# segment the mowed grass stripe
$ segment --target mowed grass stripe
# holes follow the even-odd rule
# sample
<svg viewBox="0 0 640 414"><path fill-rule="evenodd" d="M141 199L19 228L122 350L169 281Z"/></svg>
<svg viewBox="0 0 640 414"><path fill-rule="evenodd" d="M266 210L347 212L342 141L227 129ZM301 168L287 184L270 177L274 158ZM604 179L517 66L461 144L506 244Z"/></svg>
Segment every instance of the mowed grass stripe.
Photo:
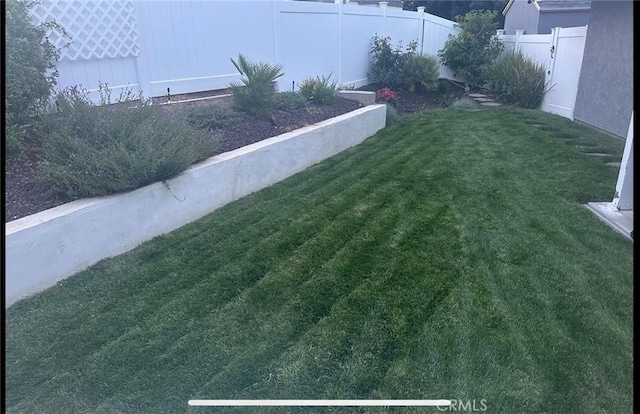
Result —
<svg viewBox="0 0 640 414"><path fill-rule="evenodd" d="M175 266L171 266L172 260L166 259L162 259L154 267L157 272L162 272L169 277L157 281L150 285L140 286L145 288L140 293L133 291L139 297L133 298L125 298L121 299L119 304L112 305L113 308L117 306L126 309L120 313L128 315L136 319L138 324L145 319L144 316L147 312L141 308L145 302L146 297L156 297L156 302L167 301L166 292L171 292L171 297L169 300L174 302L183 299L187 299L192 305L188 309L196 309L200 312L202 304L197 301L193 303L194 298L189 296L190 291L181 297L179 289L180 285L179 270L181 268L186 269L189 263L180 260ZM174 324L168 323L173 319L165 319L165 328L161 333L167 335L167 339L173 339L174 335L169 334L179 332ZM127 321L114 324L113 321L107 319L105 320L97 320L95 325L100 325L101 322L112 326L112 331L114 331L113 327L118 326L125 326L134 321ZM355 191L362 190L363 193L369 193L370 188L362 189L357 188L370 180L359 180L356 185L351 187L348 191ZM161 306L159 311L155 308L159 303L151 303L146 307L149 312L150 310L159 314L166 318L163 314L162 309L168 305ZM221 286L219 284L215 285L210 285L211 294L210 301L216 306L214 293L220 290ZM239 259L246 263L252 263L256 262L255 258L249 255ZM334 194L334 198L340 197L341 200L357 200L357 198L353 198L348 195L342 197L338 194ZM239 269L231 276L240 276L247 273L247 269ZM143 253L143 257L137 261L143 263L154 258L154 256L149 257ZM98 343L109 339L100 336L96 336L92 334L90 337L95 338ZM135 336L142 328L135 330L127 330L128 336ZM268 245L273 241L269 240L276 235L272 234L261 244ZM340 208L333 208L332 211L340 211L345 209L341 205ZM181 250L179 245L172 245L171 249ZM120 342L123 338L121 336L114 339L115 343ZM191 239L186 242L190 245L197 244ZM235 285L238 286L240 280L234 280ZM273 257L268 254L264 254L263 257ZM152 318L153 323L160 318ZM155 285L167 285L159 288ZM193 330L193 326L189 325L187 327ZM235 254L232 254L232 259L235 259ZM157 275L153 270L150 273ZM319 227L324 223L320 222ZM350 223L351 219L346 222ZM176 325L180 324L179 320ZM249 237L244 235L245 238ZM232 243L234 240L230 240Z"/></svg>
<svg viewBox="0 0 640 414"><path fill-rule="evenodd" d="M565 194L553 193L551 188L541 192L539 186L530 184L530 194L521 194L509 191L508 186L492 186L492 196L504 201L492 204L489 212L485 207L478 212L478 206L486 207L489 203L465 206L473 212L474 206L477 214L468 214L465 218L488 217L492 224L475 230L476 236L482 238L467 245L477 247L481 261L485 263L484 275L480 280L491 285L485 290L502 296L495 301L509 304L511 308L502 312L510 323L510 331L515 331L516 321L531 320L526 326L535 328L522 335L534 343L538 340L544 340L532 349L548 349L547 345L554 344L560 349L565 348L567 353L575 355L583 350L565 342L553 340L553 335L564 335L577 342L593 322L583 310L595 311L599 307L593 303L587 304L599 290L588 289L607 271L600 265L592 266L594 245L584 241L585 231L593 217L578 206L570 205L551 214L547 207L567 203L562 198ZM585 375L585 370L577 369L575 358L559 358L552 363L543 364L545 368L551 368L547 374L556 373L554 388L559 389L571 383L566 376L556 375L563 369L572 375ZM557 240L530 231L532 226L521 226L545 210L547 205L546 214L536 218L538 225L545 222L554 223L542 234L547 235L561 233ZM516 164L507 175L511 177L522 175L521 183L534 183L530 169L519 169ZM544 268L536 267L540 246L547 250L542 256L552 257L551 250L562 251L563 255L554 257L555 261L544 263ZM536 318L541 310L550 308L534 301L538 296L549 300L550 295L554 303L553 316L548 311L544 318ZM606 335L598 334L595 329L594 333L608 349L622 344ZM465 168L469 181L477 181L481 168ZM505 142L494 142L487 138L484 143L496 147L493 153L500 154L498 147L505 148ZM575 217L582 219L581 233L576 233L572 224L577 221ZM557 393L557 399L561 399L572 393ZM536 210L525 208L535 200ZM599 323L598 329L607 332L609 328ZM628 338L628 331L623 335L613 335L619 339ZM584 401L585 407L593 407L593 401ZM628 294L623 297L630 306L630 298ZM565 307L566 314L558 311L558 307ZM585 266L575 266L576 261L582 262ZM533 290L532 300L525 300ZM621 246L620 239L612 246ZM555 325L555 329L546 325L550 322ZM626 328L630 326L627 312ZM629 370L621 363L618 368ZM571 388L577 395L582 392ZM459 149L463 151L465 144L461 144ZM500 260L489 261L492 256ZM528 268L523 266L523 261L529 264ZM608 380L616 380L609 374ZM540 358L549 357L541 353ZM548 277L539 279L540 274ZM526 175L518 171L527 171ZM504 161L503 166L510 164Z"/></svg>
<svg viewBox="0 0 640 414"><path fill-rule="evenodd" d="M232 332L236 335L220 337L217 333L214 338L205 338L204 345L199 351L212 356L204 366L192 366L194 374L199 369L205 369L204 375L212 376L222 369L221 365L233 365L235 360L242 360L247 353L257 352L257 349L251 349L254 340L260 337L260 329L263 319L267 321L270 315L268 309L261 309L267 305L262 305L256 308L255 302L247 298L249 292L257 287L252 287L237 300L220 309L213 315L214 321L207 318L201 321L199 328L201 334L206 336L210 333ZM276 341L288 340L286 335L278 329L273 329L271 333ZM318 304L324 306L330 306L330 295L326 295L325 299ZM141 382L145 382L148 378L143 369L138 378ZM130 356L133 362L139 359L140 355L134 354ZM264 346L264 342L259 341L254 343L260 348ZM107 360L104 365L108 369L112 364ZM300 313L292 313L291 316L296 316ZM144 349L139 351L144 355ZM193 348L186 351L193 352ZM264 311L266 315L260 315ZM243 351L238 355L238 351ZM308 306L308 302L304 304Z"/></svg>
<svg viewBox="0 0 640 414"><path fill-rule="evenodd" d="M576 137L620 156L624 143L560 118L534 111L503 109L474 111L440 110L426 112L385 130L361 144L279 184L237 201L171 234L160 237L127 254L105 261L56 287L8 309L8 412L186 412L188 398L430 398L485 399L490 412L629 411L631 398L631 244L599 222L577 203L610 198L618 171L566 144L562 137ZM226 410L219 412L298 412L292 410ZM391 408L336 412L401 412Z"/></svg>
<svg viewBox="0 0 640 414"><path fill-rule="evenodd" d="M224 320L230 316L235 315L244 315L247 313L240 310L232 312L231 315L226 315L227 312L224 312L222 319ZM274 295L274 291L278 292L272 285L267 288L260 289L265 291L265 294ZM370 221L367 217L363 217L363 220L367 221L367 228L375 227L375 222ZM264 297L258 297L251 301L253 303L261 303L265 302ZM330 305L330 301L327 301L326 295L319 304L320 305L325 306ZM360 216L364 210L360 204L356 209L356 215ZM355 217L348 217L342 220L348 223L354 223ZM243 342L236 337L234 340L234 345L242 346ZM356 260L346 260L347 263L356 262L371 263L370 261ZM351 234L352 242L360 243L361 242L358 237L352 237L355 235ZM218 355L222 353L219 349L213 350L214 354ZM331 237L334 241L339 238L334 233ZM346 235L349 236L349 233L353 233L351 230L347 229ZM385 204L387 200L382 198L381 204ZM320 279L321 281L321 277L315 277L314 282ZM255 316L257 310L251 310L254 312L251 315ZM382 238L382 236L387 232L383 232L378 239ZM256 332L252 329L248 329L249 332ZM268 280L273 280L276 278L268 278ZM352 276L357 276L354 271ZM282 277L275 280L281 281ZM213 329L210 331L216 331L219 329ZM367 270L361 268L360 271ZM374 199L377 198L374 193ZM367 249L365 244L365 246L365 252ZM307 298L307 302L309 302L309 298ZM269 317L273 317L270 314ZM380 189L376 191L381 191ZM321 251L324 249L320 249Z"/></svg>
<svg viewBox="0 0 640 414"><path fill-rule="evenodd" d="M199 236L183 238L180 244L173 243L171 235L165 237L170 241L168 249L172 251L176 250L182 253L181 255L167 255L152 263L147 275L153 279L152 284L144 284L140 277L134 277L130 278L133 284L130 291L125 284L129 279L118 281L122 289L114 290L114 299L118 302L109 307L120 306L127 307L128 303L136 308L128 312L138 320L143 317L145 313L140 307L144 302L139 299L133 300L125 295L129 292L133 295L144 295L150 297L156 296L157 301L163 301L167 291L174 295L176 290L180 288L180 282L193 276L184 270L189 268L189 256L192 255L206 261L212 259L205 254L211 251L211 256L221 246L217 245L210 246L210 241L201 240L204 238L219 239L219 244L235 244L238 248L226 256L221 256L233 267L237 267L237 260L250 265L258 261L248 255L244 243L246 239L265 237L274 237L273 229L268 227L262 233L246 235L252 230L264 228L255 223L251 223L243 233L234 228L232 233L243 238L240 242L234 239L224 239L224 235L219 237L201 231ZM147 267L146 263L159 256L158 249L150 249L154 252L149 255L144 246L134 268L139 267L143 268ZM231 277L254 275L260 275L259 269L252 272L239 267ZM346 207L337 205L334 203L326 207L325 211L332 216ZM82 317L76 313L76 306L69 306L69 313L64 316L67 321L73 320L74 316ZM86 302L93 292L85 290L83 295L76 296L77 299ZM95 297L105 300L104 295L99 289L92 289ZM224 284L219 284L212 289L215 292L225 291ZM359 179L350 191L356 190L365 182ZM320 229L325 223L306 221ZM348 195L339 199L344 200L352 200L356 202L357 198L352 198ZM239 280L233 279L231 288L235 289ZM150 303L148 309L152 312L156 307L155 303ZM197 250L198 245L208 250L201 252ZM104 278L103 282L106 286L111 280ZM159 286L160 292L154 290L154 284ZM160 274L165 274L169 277L159 279ZM270 240L266 239L263 244L269 246ZM237 256L244 250L245 257ZM311 205L307 205L304 209L308 211ZM334 193L334 198L338 198L339 194ZM271 255L264 253L265 258ZM182 249L180 245L187 245ZM250 249L257 249L253 245ZM142 294L138 292L142 289ZM144 291L149 291L148 295ZM113 327L113 323L108 324ZM315 230L311 229L310 233Z"/></svg>

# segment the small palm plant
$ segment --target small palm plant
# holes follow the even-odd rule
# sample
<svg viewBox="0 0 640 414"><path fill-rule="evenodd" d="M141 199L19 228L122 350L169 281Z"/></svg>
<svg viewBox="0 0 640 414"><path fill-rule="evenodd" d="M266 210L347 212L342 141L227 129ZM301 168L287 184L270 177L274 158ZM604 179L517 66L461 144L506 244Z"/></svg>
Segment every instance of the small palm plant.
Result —
<svg viewBox="0 0 640 414"><path fill-rule="evenodd" d="M231 83L230 85L236 105L239 109L257 117L270 120L275 125L275 120L271 112L275 106L274 95L275 91L273 85L276 79L284 75L281 65L270 65L266 63L255 63L250 61L241 54L239 54L237 63L232 57L231 61L242 76L241 83Z"/></svg>

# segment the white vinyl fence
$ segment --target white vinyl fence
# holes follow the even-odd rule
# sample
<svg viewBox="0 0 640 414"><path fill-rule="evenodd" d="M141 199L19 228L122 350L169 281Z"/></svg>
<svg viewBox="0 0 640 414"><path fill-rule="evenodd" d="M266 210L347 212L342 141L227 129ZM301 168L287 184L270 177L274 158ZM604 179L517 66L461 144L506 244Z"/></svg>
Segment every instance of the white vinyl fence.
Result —
<svg viewBox="0 0 640 414"><path fill-rule="evenodd" d="M541 107L543 111L554 113L573 120L573 115L576 99L587 30L588 26L566 28L553 28L551 34L534 34L524 35L520 30L514 35L504 35L502 30L498 30L498 37L505 43L505 52L511 50L518 49L531 58L545 67L547 75L546 79L549 90L545 95Z"/></svg>
<svg viewBox="0 0 640 414"><path fill-rule="evenodd" d="M106 83L115 94L128 86L133 92L141 90L145 96L163 96L169 87L171 94L186 93L227 88L230 82L239 80L239 75L230 60L242 53L252 61L283 65L284 76L278 79L278 90L292 90L305 78L315 76L329 76L341 86L361 86L366 84L371 40L374 35L389 36L394 47L401 41L404 47L412 40L419 42L419 51L434 55L443 47L448 35L459 33L453 22L422 12L413 12L390 8L383 3L379 7L279 0L224 1L218 0L137 0L121 1L91 0L43 0L32 8L32 18L36 23L55 20L71 35L71 47L63 48L58 65L58 88L79 85L91 92L92 99L97 99L98 83ZM70 40L51 30L49 36L56 46L61 47ZM453 78L451 71L441 66L441 77Z"/></svg>

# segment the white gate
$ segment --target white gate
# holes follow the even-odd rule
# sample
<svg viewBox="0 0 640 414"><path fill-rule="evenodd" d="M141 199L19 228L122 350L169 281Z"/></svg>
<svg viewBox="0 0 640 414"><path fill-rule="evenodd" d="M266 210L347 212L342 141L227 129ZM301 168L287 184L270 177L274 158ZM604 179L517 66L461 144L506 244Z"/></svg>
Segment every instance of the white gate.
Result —
<svg viewBox="0 0 640 414"><path fill-rule="evenodd" d="M553 113L572 119L575 105L586 37L587 26L569 28L556 28L552 33L553 38L550 50L550 65L548 71L548 77L551 89L546 94L542 103L542 110Z"/></svg>
<svg viewBox="0 0 640 414"><path fill-rule="evenodd" d="M573 120L573 115L577 93L587 30L588 26L566 28L553 28L551 34L537 34L525 35L520 31L515 35L502 35L503 30L498 30L498 36L505 44L505 51L514 50L519 50L532 59L546 68L547 73L546 80L549 90L545 95L541 107L543 111L554 113Z"/></svg>

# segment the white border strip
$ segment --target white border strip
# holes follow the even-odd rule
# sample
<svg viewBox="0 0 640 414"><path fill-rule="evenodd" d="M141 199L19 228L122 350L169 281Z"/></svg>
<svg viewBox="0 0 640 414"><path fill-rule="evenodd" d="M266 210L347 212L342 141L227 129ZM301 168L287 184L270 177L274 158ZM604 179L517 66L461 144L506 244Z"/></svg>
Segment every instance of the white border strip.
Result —
<svg viewBox="0 0 640 414"><path fill-rule="evenodd" d="M442 399L438 400L188 400L188 406L451 406L451 400Z"/></svg>

